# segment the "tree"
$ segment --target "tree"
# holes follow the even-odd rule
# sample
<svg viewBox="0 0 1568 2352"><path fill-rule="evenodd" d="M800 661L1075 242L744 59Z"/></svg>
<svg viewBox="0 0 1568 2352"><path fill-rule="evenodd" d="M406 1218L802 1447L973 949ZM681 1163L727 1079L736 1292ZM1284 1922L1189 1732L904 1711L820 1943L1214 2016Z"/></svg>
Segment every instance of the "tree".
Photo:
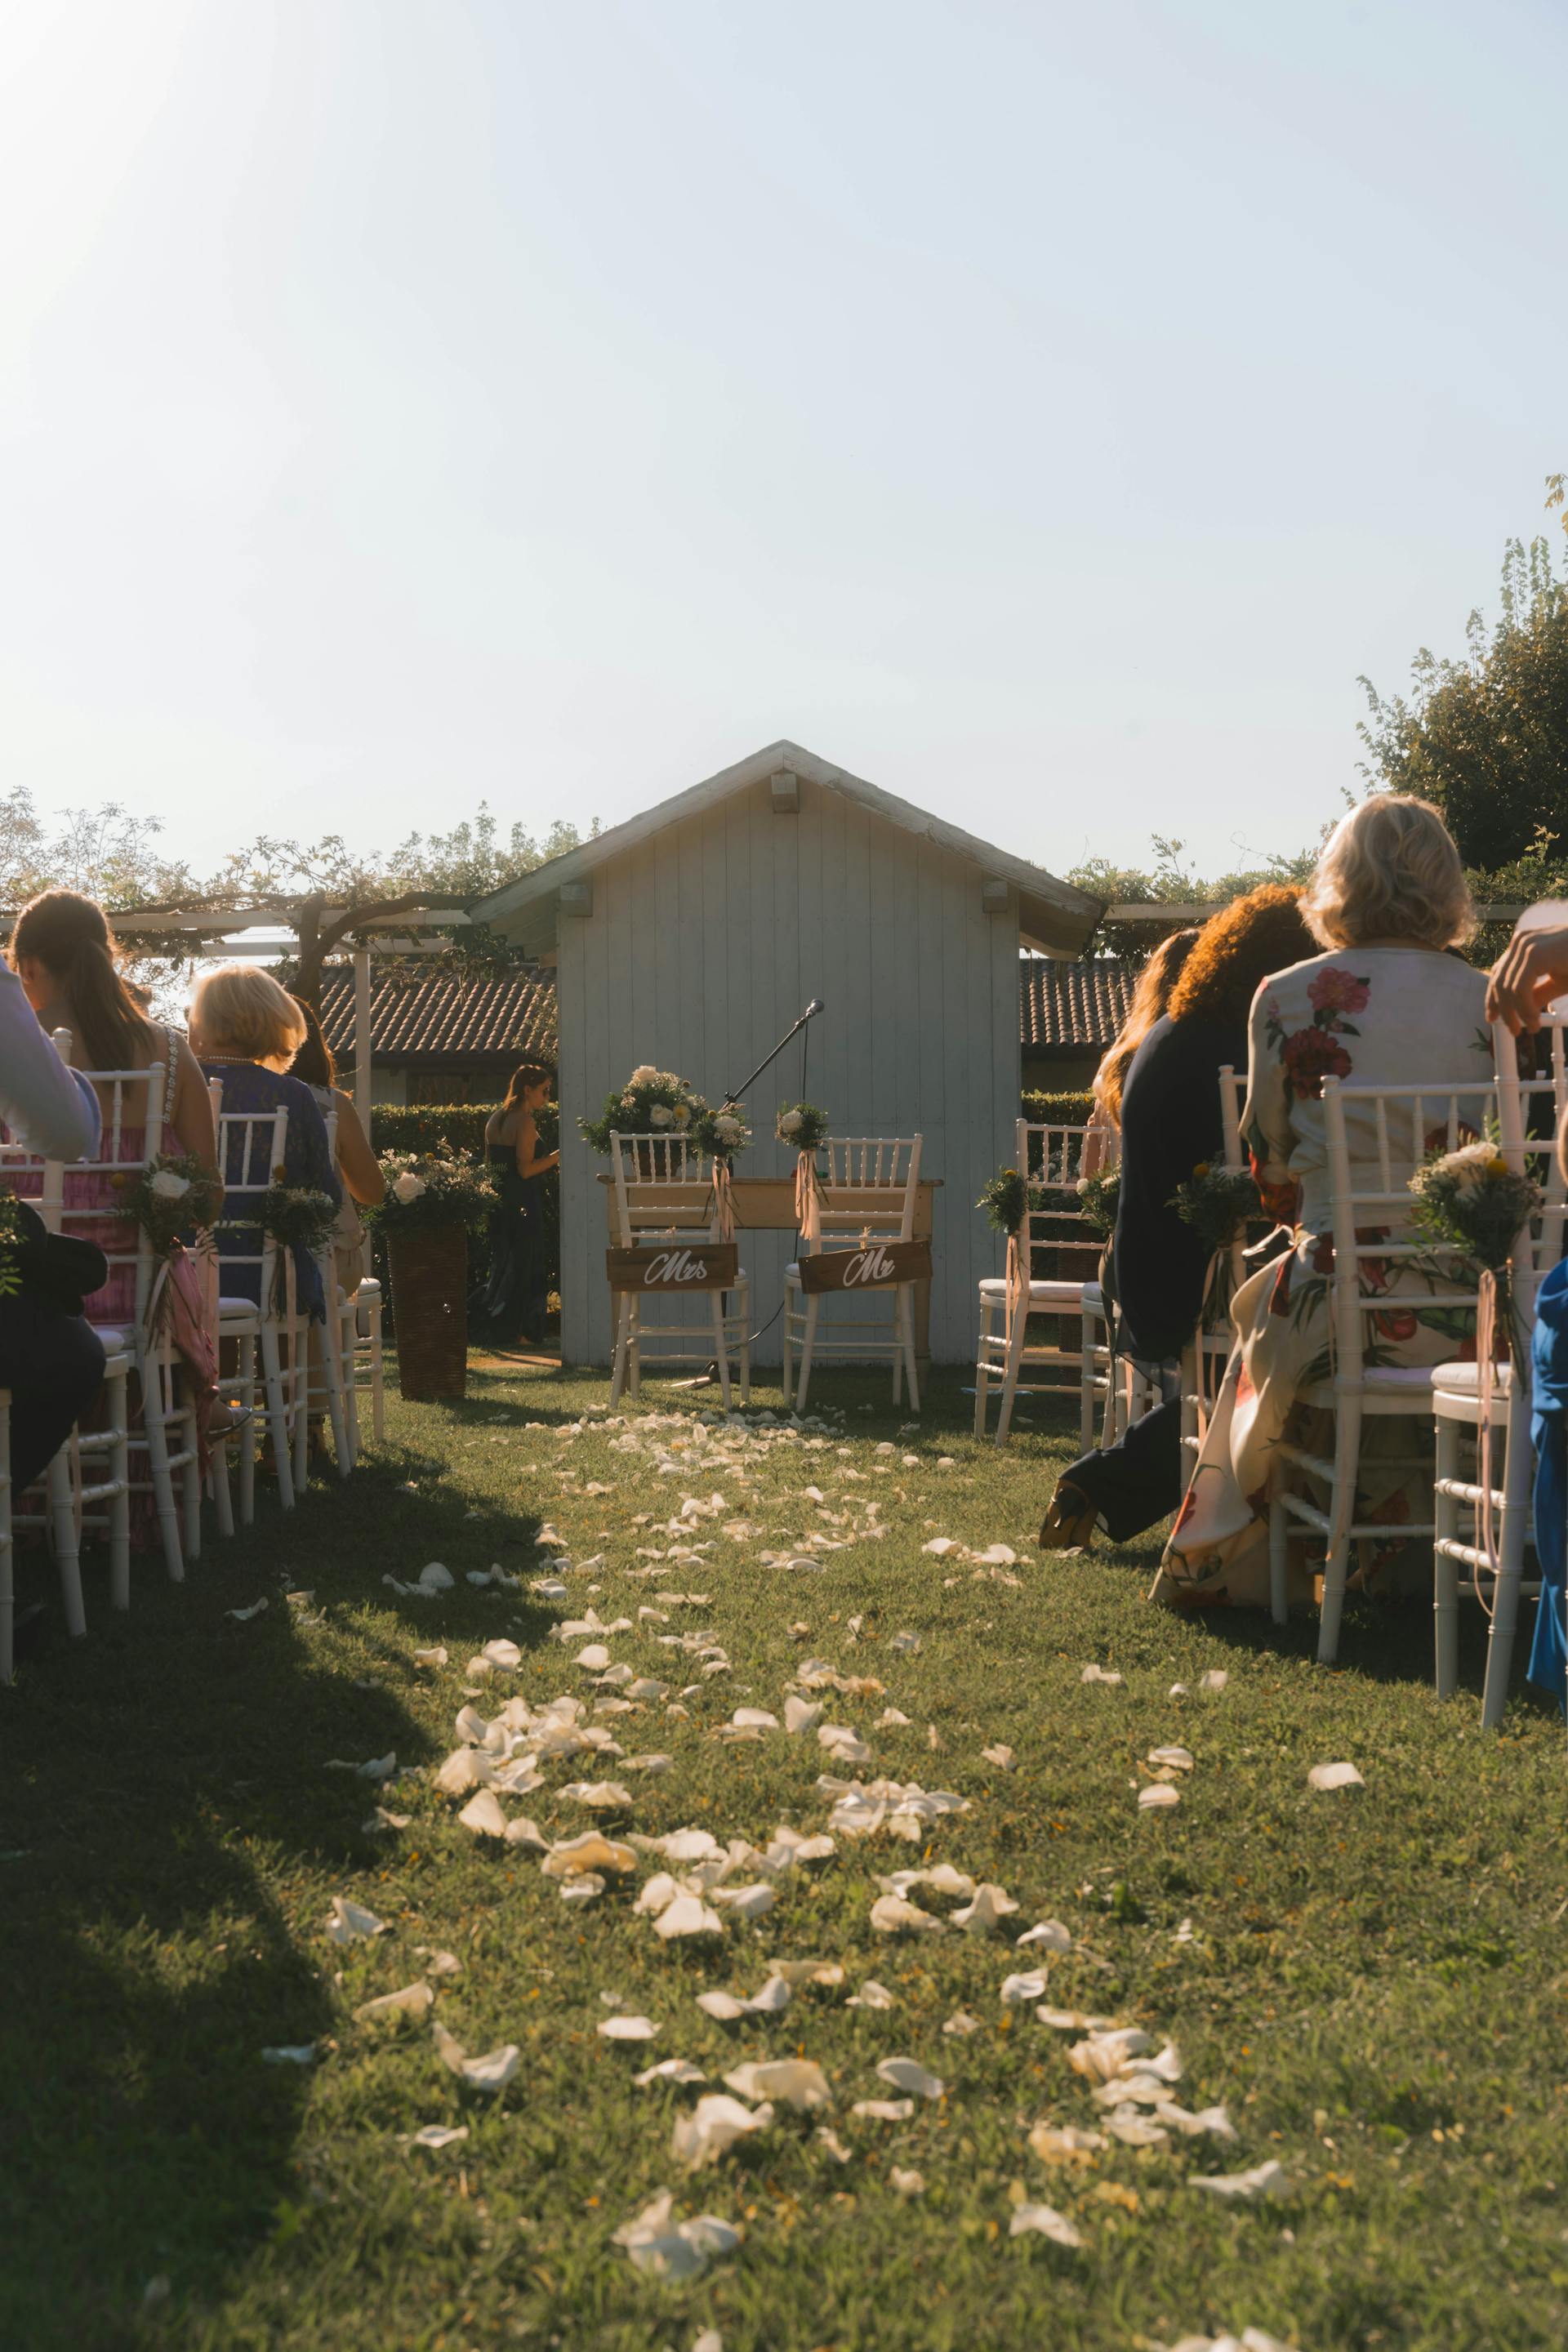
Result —
<svg viewBox="0 0 1568 2352"><path fill-rule="evenodd" d="M1185 859L1185 843L1156 835L1151 837L1155 860L1152 869L1121 867L1105 859L1091 859L1069 870L1067 880L1111 904L1217 906L1264 884L1305 880L1316 861L1317 845L1292 855L1274 852L1261 864L1205 879L1191 872ZM1183 926L1184 918L1173 915L1167 921L1102 922L1094 942L1100 950L1141 963L1162 940Z"/></svg>
<svg viewBox="0 0 1568 2352"><path fill-rule="evenodd" d="M1372 787L1418 793L1441 809L1468 866L1486 874L1541 854L1542 844L1568 837L1568 583L1555 575L1550 544L1540 536L1530 542L1508 541L1501 571L1501 617L1489 631L1479 609L1468 616L1467 656L1439 658L1424 647L1414 659L1410 695L1384 698L1363 677L1371 716L1358 730L1370 756L1362 768ZM1549 507L1563 504L1563 477L1549 478Z"/></svg>
<svg viewBox="0 0 1568 2352"><path fill-rule="evenodd" d="M119 908L162 901L194 887L188 866L163 858L158 850L159 820L138 818L112 801L97 809L79 808L66 811L51 824L39 816L28 787L21 784L0 800L0 906L17 907L49 887L68 887Z"/></svg>

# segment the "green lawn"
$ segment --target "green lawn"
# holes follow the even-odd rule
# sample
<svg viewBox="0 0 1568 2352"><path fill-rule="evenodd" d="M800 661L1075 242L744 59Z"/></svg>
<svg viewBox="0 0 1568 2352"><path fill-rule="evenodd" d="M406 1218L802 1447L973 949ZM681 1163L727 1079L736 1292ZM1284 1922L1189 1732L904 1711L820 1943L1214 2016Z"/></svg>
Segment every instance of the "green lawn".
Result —
<svg viewBox="0 0 1568 2352"><path fill-rule="evenodd" d="M1561 1722L1520 1696L1500 1740L1479 1731L1479 1630L1468 1627L1459 1700L1432 1698L1428 1610L1350 1615L1338 1673L1316 1668L1305 1619L1281 1642L1250 1614L1186 1624L1144 1603L1153 1547L1042 1563L1032 1537L1068 1436L1025 1433L1001 1456L971 1442L958 1375L941 1381L908 1439L878 1382L823 1379L827 1432L767 1436L700 1427L707 1396L648 1386L640 1411L605 1425L603 1380L480 1375L461 1408L395 1408L380 1459L194 1565L183 1591L142 1560L129 1622L112 1623L93 1570L87 1643L55 1643L1 1699L0 2345L30 2352L142 2346L687 2352L710 2327L729 2352L1139 2347L1251 2326L1301 2347L1561 2347L1568 2335L1568 1763ZM560 1838L600 1818L556 1792L573 1780L622 1779L634 1803L601 1822L611 1836L707 1828L720 1842L826 1826L818 1774L886 1776L967 1799L914 1844L884 1831L783 1874L772 1910L714 1938L664 1942L632 1903L658 1853L589 1904L566 1903L531 1850L475 1838L435 1784L479 1648L510 1636L522 1660L476 1685L479 1710L602 1692L551 1628L590 1611L635 1629L603 1636L614 1660L692 1695L598 1717L626 1753L547 1763L542 1788L500 1802ZM1115 2019L1180 2045L1185 2107L1226 2106L1237 2138L1180 2137L1048 2164L1028 2144L1037 2123L1092 2128L1103 2115L1066 2054L1078 2038L1000 1999L1005 1976L1046 1971L1045 2003ZM775 2120L690 2176L671 2157L672 2126L744 2062L800 2056L824 2068L832 2108ZM878 1874L947 1863L1019 1904L998 1934L881 1935L870 1924ZM745 2233L696 2281L674 2286L637 2270L612 2237L662 2188ZM816 1693L871 1747L869 1764L837 1763L809 1731L729 1744L713 1734L741 1706L776 1714L808 1658L885 1687ZM784 1959L840 1964L842 1984L798 1987L783 2012L719 2023L695 2003L710 1989L750 1996ZM912 2057L946 2085L906 2121L853 2117L885 2058ZM432 2019L475 2054L515 2042L521 2065L500 2095L468 2094L436 2049ZM436 1990L431 2021L356 2024L361 2002L424 1979ZM1278 2160L1284 2194L1238 2206L1188 2184ZM1188 1748L1176 1810L1140 1811L1151 1748ZM323 1931L334 1895L371 1906L392 1932L340 1948ZM566 1600L530 1592L542 1521L567 1539ZM762 1564L816 1531L860 1538L812 1569ZM683 1499L725 1503L691 1529L697 1558L658 1561ZM1082 2245L1008 2232L1021 2201L1066 2215ZM1001 1572L921 1549L937 1536L1018 1554ZM606 1994L659 2027L649 2043L605 2040ZM383 1790L326 1765L396 1752L398 1773ZM458 1582L429 1600L390 1590L437 1559ZM723 1645L723 1674L656 1638L690 1632ZM1319 1794L1308 1769L1347 1759L1366 1786ZM691 2061L706 2084L633 2084L662 2058ZM1014 1949L1016 1932L1054 1917L1075 1948ZM264 2063L263 2046L310 2043L310 2066ZM409 1825L375 1836L362 1827L378 1799ZM408 2143L427 2125L468 2126L440 2150ZM888 1988L890 2008L847 2005L867 1977ZM946 1918L957 1898L918 1887L910 1899ZM468 1584L499 1560L522 1590Z"/></svg>

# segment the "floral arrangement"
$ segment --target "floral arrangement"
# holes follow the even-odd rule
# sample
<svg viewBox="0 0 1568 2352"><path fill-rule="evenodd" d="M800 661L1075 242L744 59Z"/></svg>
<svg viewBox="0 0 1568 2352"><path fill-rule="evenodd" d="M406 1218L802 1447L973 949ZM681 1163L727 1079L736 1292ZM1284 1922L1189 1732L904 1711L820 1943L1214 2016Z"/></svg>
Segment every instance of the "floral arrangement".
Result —
<svg viewBox="0 0 1568 2352"><path fill-rule="evenodd" d="M1452 1150L1433 1152L1409 1180L1415 1203L1411 1223L1414 1234L1430 1246L1457 1251L1477 1269L1504 1277L1512 1246L1521 1230L1542 1207L1541 1189L1526 1173L1510 1167L1494 1133Z"/></svg>
<svg viewBox="0 0 1568 2352"><path fill-rule="evenodd" d="M221 1190L217 1180L193 1153L158 1153L135 1180L124 1185L122 1200L113 1213L145 1232L157 1258L167 1257L187 1231L211 1229L217 1213Z"/></svg>
<svg viewBox="0 0 1568 2352"><path fill-rule="evenodd" d="M1113 1168L1093 1175L1079 1178L1075 1188L1079 1212L1100 1239L1109 1242L1114 1233L1120 1199L1120 1171Z"/></svg>
<svg viewBox="0 0 1568 2352"><path fill-rule="evenodd" d="M478 1156L441 1147L423 1154L390 1153L379 1161L388 1188L383 1202L361 1211L365 1223L390 1233L458 1224L473 1230L481 1227L499 1199L497 1189Z"/></svg>
<svg viewBox="0 0 1568 2352"><path fill-rule="evenodd" d="M289 1186L276 1176L265 1191L253 1215L236 1222L249 1226L259 1225L266 1234L282 1246L313 1254L326 1247L331 1242L339 1211L330 1193L312 1188Z"/></svg>
<svg viewBox="0 0 1568 2352"><path fill-rule="evenodd" d="M829 1128L826 1114L816 1106L804 1101L792 1105L781 1103L775 1125L775 1136L779 1141L799 1151L815 1153L827 1138Z"/></svg>
<svg viewBox="0 0 1568 2352"><path fill-rule="evenodd" d="M701 1117L715 1117L706 1100L679 1076L645 1065L634 1070L623 1088L606 1097L602 1116L596 1120L579 1119L580 1130L592 1148L608 1157L611 1133L687 1135Z"/></svg>
<svg viewBox="0 0 1568 2352"><path fill-rule="evenodd" d="M1032 1202L1037 1205L1040 1188L1029 1186L1021 1172L1015 1168L1007 1167L1001 1170L988 1181L975 1204L986 1213L989 1223L997 1230L1008 1235L1021 1231Z"/></svg>
<svg viewBox="0 0 1568 2352"><path fill-rule="evenodd" d="M743 1106L727 1101L716 1112L704 1106L694 1116L687 1133L696 1151L728 1165L752 1140L751 1131L745 1124Z"/></svg>
<svg viewBox="0 0 1568 2352"><path fill-rule="evenodd" d="M1197 1234L1209 1255L1230 1249L1250 1219L1260 1213L1258 1190L1250 1173L1200 1162L1180 1185L1167 1205Z"/></svg>
<svg viewBox="0 0 1568 2352"><path fill-rule="evenodd" d="M26 1235L16 1196L7 1191L0 1191L0 1299L16 1296L21 1288L21 1253Z"/></svg>

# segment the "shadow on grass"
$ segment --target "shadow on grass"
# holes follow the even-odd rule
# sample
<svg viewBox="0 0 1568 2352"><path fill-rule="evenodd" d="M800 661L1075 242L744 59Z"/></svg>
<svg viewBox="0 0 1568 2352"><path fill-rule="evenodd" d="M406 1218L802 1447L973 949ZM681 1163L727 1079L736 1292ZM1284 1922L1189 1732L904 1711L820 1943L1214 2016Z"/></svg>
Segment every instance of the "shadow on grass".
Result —
<svg viewBox="0 0 1568 2352"><path fill-rule="evenodd" d="M381 1790L354 1772L324 1770L329 1759L358 1764L395 1750L403 1768L430 1760L434 1745L380 1669L393 1654L369 1611L391 1610L429 1642L477 1648L497 1633L541 1643L552 1619L540 1605L465 1581L496 1557L497 1514L470 1519L462 1492L389 1447L348 1482L321 1481L288 1517L258 1481L256 1527L226 1545L213 1539L176 1588L149 1555L135 1558L130 1617L110 1614L100 1552L85 1555L89 1638L71 1644L58 1629L0 1698L0 2344L99 2347L141 2340L141 2303L148 2281L168 2274L199 2295L253 2244L289 2227L307 2192L293 2162L310 2070L261 2059L263 2047L314 2042L333 2030L324 1919L286 1917L275 1896L297 1872L321 1872L350 1887L389 1863L387 1845L365 1827ZM394 1594L382 1580L390 1571L408 1580L438 1557L458 1582L427 1601ZM47 1561L18 1561L23 1591L49 1589ZM226 1613L266 1596L267 1609L245 1622ZM484 1420L484 1400L459 1409L472 1426ZM507 1528L531 1534L540 1521L511 1515Z"/></svg>

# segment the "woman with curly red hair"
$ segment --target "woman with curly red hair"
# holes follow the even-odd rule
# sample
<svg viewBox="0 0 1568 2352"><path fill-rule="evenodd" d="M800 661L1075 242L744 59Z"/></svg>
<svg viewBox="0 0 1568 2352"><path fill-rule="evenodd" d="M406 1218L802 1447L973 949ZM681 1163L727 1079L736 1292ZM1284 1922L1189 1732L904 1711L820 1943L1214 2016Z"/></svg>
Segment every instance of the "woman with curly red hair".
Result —
<svg viewBox="0 0 1568 2352"><path fill-rule="evenodd" d="M1179 1387L1180 1360L1202 1309L1209 1256L1199 1238L1172 1208L1173 1195L1200 1163L1220 1160L1224 1150L1218 1073L1246 1063L1248 1008L1264 976L1298 959L1313 945L1293 888L1273 884L1247 893L1211 918L1187 947L1164 1013L1146 1032L1120 1086L1121 1186L1110 1276L1120 1316L1121 1346L1163 1400L1111 1448L1090 1453L1064 1473L1038 1538L1044 1549L1080 1549L1101 1525L1115 1541L1128 1541L1175 1510L1183 1491Z"/></svg>
<svg viewBox="0 0 1568 2352"><path fill-rule="evenodd" d="M1494 1063L1486 1018L1487 976L1452 951L1471 929L1474 916L1457 848L1436 808L1412 795L1376 793L1349 813L1328 840L1300 904L1321 951L1273 974L1250 1008L1248 1087L1242 1133L1266 1208L1296 1233L1295 1247L1246 1281L1232 1306L1237 1343L1167 1553L1163 1596L1188 1604L1263 1600L1267 1592L1264 1504L1272 1453L1296 1407L1296 1394L1329 1373L1331 1207L1322 1087L1326 1077L1458 1094L1461 1119L1479 1129ZM1387 1280L1388 1307L1369 1320L1368 1362L1416 1370L1452 1358L1465 1343L1460 1310L1422 1305L1431 1285L1406 1260L1363 1261L1363 1279ZM1392 1587L1409 1562L1394 1531L1411 1516L1422 1518L1409 1422L1390 1418L1370 1422L1363 1436L1356 1517L1387 1521L1391 1538L1358 1572L1359 1580ZM1347 1140L1352 1165L1375 1166L1378 1147L1372 1112L1347 1106ZM1332 1451L1325 1430L1298 1429L1307 1451Z"/></svg>

